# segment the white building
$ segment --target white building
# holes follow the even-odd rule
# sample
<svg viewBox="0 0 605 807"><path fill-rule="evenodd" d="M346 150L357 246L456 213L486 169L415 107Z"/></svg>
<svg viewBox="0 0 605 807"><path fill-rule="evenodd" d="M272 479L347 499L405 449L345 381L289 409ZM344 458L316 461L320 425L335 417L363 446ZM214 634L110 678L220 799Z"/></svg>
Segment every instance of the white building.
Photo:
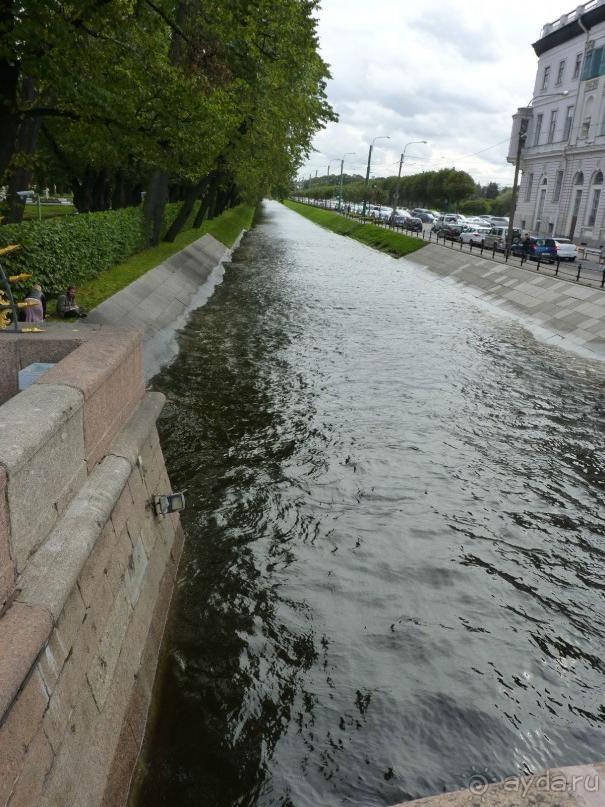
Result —
<svg viewBox="0 0 605 807"><path fill-rule="evenodd" d="M605 0L593 0L543 27L540 38L532 47L540 59L532 99L513 116L513 125L508 161L515 163L520 133L525 132L522 137L521 166L522 173L514 224L534 234L552 234L570 237L576 242L596 246L605 245L605 196L603 182L605 171Z"/></svg>

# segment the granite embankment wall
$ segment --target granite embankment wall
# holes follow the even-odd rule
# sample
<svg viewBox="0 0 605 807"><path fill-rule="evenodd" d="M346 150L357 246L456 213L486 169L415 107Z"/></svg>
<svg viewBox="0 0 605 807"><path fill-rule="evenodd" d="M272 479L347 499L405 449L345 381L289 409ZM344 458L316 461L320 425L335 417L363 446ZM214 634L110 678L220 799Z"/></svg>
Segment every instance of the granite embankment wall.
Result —
<svg viewBox="0 0 605 807"><path fill-rule="evenodd" d="M211 276L231 254L232 250L226 247L211 235L206 234L147 273L101 304L90 313L86 324L122 326L126 324L141 327L145 336L145 376L149 378L169 359L176 353L175 333L184 323L190 311L202 304L213 289L208 283Z"/></svg>
<svg viewBox="0 0 605 807"><path fill-rule="evenodd" d="M38 805L119 805L125 803L144 732L162 635L183 541L178 517L157 518L148 504L154 494L171 490L155 426L164 396L144 391L142 331L99 328L81 343L78 336L59 333L39 342L31 338L5 349L23 353L31 360L62 359L35 384L0 405L0 805L14 807Z"/></svg>
<svg viewBox="0 0 605 807"><path fill-rule="evenodd" d="M499 309L520 318L542 339L558 346L576 351L593 358L605 359L605 290L542 275L535 270L535 264L529 263L525 269L481 258L475 255L441 246L430 244L420 250L409 260L426 268L439 279L464 285L471 294Z"/></svg>

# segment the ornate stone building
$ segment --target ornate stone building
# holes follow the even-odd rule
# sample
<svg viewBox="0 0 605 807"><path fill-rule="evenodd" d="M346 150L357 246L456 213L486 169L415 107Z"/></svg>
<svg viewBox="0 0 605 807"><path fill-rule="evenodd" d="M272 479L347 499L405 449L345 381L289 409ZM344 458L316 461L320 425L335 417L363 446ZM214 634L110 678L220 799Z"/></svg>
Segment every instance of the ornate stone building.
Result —
<svg viewBox="0 0 605 807"><path fill-rule="evenodd" d="M543 27L539 40L532 45L539 59L532 100L514 115L508 161L515 163L520 134L522 139L521 164L522 175L514 224L534 234L565 236L592 246L605 245L605 197L603 183L605 168L605 0L592 0Z"/></svg>

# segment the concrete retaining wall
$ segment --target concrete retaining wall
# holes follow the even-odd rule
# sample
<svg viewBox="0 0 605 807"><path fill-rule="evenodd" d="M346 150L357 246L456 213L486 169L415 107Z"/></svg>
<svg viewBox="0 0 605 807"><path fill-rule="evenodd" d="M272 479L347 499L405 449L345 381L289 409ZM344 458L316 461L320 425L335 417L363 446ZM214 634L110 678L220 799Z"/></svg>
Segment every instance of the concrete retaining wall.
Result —
<svg viewBox="0 0 605 807"><path fill-rule="evenodd" d="M145 377L149 378L168 360L177 352L173 334L184 324L187 313L203 304L213 289L213 275L232 252L211 235L206 234L141 277L94 309L87 318L87 324L96 324L117 326L132 325L143 328L145 337ZM221 274L214 279L220 280Z"/></svg>
<svg viewBox="0 0 605 807"><path fill-rule="evenodd" d="M488 303L521 318L544 340L593 358L605 359L605 292L599 289L540 275L531 263L528 269L522 269L437 245L428 245L415 253L412 262L421 265L443 280L464 285L470 293Z"/></svg>
<svg viewBox="0 0 605 807"><path fill-rule="evenodd" d="M152 495L171 490L155 426L164 401L160 393L145 393L143 379L142 332L100 328L83 345L69 339L56 349L67 356L31 387L0 406L0 805L124 805L143 737L161 639L184 537L177 516L158 519L148 505Z"/></svg>

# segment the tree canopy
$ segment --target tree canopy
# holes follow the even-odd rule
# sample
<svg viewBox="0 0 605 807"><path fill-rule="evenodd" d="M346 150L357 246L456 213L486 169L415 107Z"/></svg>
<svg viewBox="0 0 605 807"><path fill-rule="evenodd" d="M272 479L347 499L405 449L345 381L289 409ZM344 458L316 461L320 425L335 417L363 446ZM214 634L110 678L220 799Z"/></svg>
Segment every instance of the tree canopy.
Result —
<svg viewBox="0 0 605 807"><path fill-rule="evenodd" d="M399 203L411 207L415 206L441 209L459 209L471 213L499 212L506 209L510 202L504 194L499 194L497 183L490 183L484 187L477 184L468 173L454 168L445 168L437 171L428 171L402 177L399 182ZM344 175L343 180L343 198L347 201L360 203L366 197L368 202L393 205L398 180L396 176L370 179L367 195L364 178L358 175L352 176ZM305 180L299 190L314 198L333 198L339 195L339 177L329 176Z"/></svg>
<svg viewBox="0 0 605 807"><path fill-rule="evenodd" d="M185 206L202 197L205 216L241 200L254 201L269 192L285 189L309 152L314 133L335 117L324 93L329 69L318 54L315 13L319 0L219 0L213 4L192 0L2 0L0 11L0 183L8 185L7 221L19 221L22 207L14 193L31 185L68 187L80 212L120 207L140 203L142 191L148 193L150 216L162 210L165 201L182 199Z"/></svg>

